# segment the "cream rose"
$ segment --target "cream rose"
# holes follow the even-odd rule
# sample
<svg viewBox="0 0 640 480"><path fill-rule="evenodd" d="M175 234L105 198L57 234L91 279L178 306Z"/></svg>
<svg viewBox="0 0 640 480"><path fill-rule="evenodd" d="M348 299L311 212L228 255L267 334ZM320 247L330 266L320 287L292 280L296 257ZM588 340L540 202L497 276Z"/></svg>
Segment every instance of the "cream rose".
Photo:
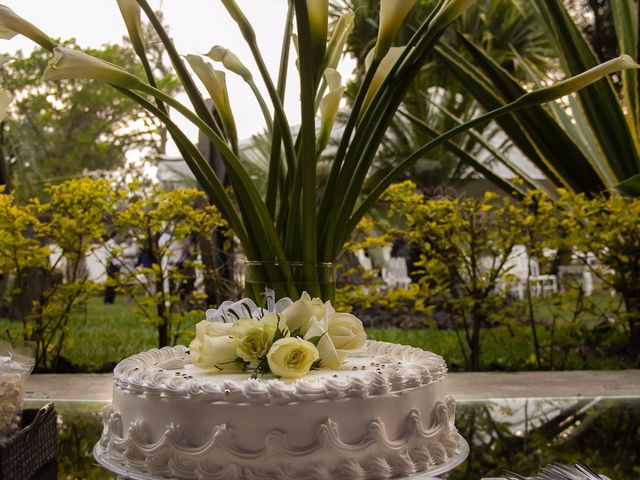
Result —
<svg viewBox="0 0 640 480"><path fill-rule="evenodd" d="M270 369L273 374L284 378L298 378L307 374L311 367L319 358L319 353L316 347L310 342L297 337L285 337L273 343L267 355L268 364Z"/></svg>
<svg viewBox="0 0 640 480"><path fill-rule="evenodd" d="M314 318L305 336L305 340L310 340L319 338L316 345L321 363L322 368L336 368L347 358L347 352L339 351L337 350L327 332L326 319L318 320Z"/></svg>
<svg viewBox="0 0 640 480"><path fill-rule="evenodd" d="M260 358L266 355L272 345L273 339L279 324L280 318L278 314L273 313L267 315L259 320L247 319L240 319L233 324L230 330L230 334L235 345L237 355L244 360L254 364L258 364Z"/></svg>
<svg viewBox="0 0 640 480"><path fill-rule="evenodd" d="M283 310L281 314L286 320L287 326L290 331L299 330L301 335L305 335L309 327L312 318L321 319L324 317L325 306L320 298L311 298L307 292L303 292L300 299L290 305Z"/></svg>
<svg viewBox="0 0 640 480"><path fill-rule="evenodd" d="M327 335L330 337L333 344L338 351L351 351L360 350L365 347L367 338L362 322L358 318L351 314L347 313L336 313L328 314L327 323Z"/></svg>
<svg viewBox="0 0 640 480"><path fill-rule="evenodd" d="M196 324L196 337L201 339L205 336L229 336L233 323L226 323L217 321L213 322L213 321L204 320Z"/></svg>
<svg viewBox="0 0 640 480"><path fill-rule="evenodd" d="M201 368L209 370L228 371L239 371L245 367L238 361L235 345L230 336L205 336L195 338L191 343L189 347L190 354L193 364Z"/></svg>

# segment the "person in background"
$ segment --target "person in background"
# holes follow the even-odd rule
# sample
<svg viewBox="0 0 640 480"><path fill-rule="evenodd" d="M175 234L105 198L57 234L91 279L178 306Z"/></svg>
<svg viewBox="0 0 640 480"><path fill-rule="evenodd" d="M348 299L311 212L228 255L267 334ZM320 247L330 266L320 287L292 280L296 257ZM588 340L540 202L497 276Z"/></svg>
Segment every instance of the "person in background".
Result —
<svg viewBox="0 0 640 480"><path fill-rule="evenodd" d="M119 246L116 240L116 232L112 232L105 244L106 252L107 250L108 259L106 268L107 280L104 291L104 304L112 304L115 302L116 292L116 285L118 274L120 270L120 263L117 257L117 251Z"/></svg>

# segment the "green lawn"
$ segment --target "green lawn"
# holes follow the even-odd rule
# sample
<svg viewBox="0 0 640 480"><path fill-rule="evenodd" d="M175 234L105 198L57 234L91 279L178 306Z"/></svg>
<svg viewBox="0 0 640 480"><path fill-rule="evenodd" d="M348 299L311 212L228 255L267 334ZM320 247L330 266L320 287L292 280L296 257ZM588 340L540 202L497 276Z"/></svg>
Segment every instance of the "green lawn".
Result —
<svg viewBox="0 0 640 480"><path fill-rule="evenodd" d="M113 305L104 305L101 298L93 298L85 309L73 313L68 336L62 354L67 360L90 371L106 371L109 365L135 353L157 347L157 334L154 327L134 314L133 303L126 303L121 295ZM524 326L484 328L482 340L482 370L525 370L534 368L533 349L529 327ZM432 351L442 355L452 370L464 369L465 361L456 331L425 328L403 330L395 328L383 329L368 329L368 337L373 339L409 345ZM605 355L586 356L582 353L572 353L565 365L565 369L587 369L620 368L620 360L616 357L609 358ZM15 337L21 335L21 324L0 318L0 331ZM193 325L184 325L186 333L180 342L188 345L195 333ZM548 352L549 334L544 330L539 332L540 341L544 348L543 353ZM559 344L558 349L562 352L563 346Z"/></svg>

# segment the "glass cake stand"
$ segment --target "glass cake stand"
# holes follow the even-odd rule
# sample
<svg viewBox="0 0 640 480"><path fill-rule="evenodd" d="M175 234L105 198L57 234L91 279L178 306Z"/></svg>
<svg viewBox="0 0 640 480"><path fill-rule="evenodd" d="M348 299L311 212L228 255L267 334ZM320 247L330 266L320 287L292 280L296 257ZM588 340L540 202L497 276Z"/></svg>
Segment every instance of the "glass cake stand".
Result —
<svg viewBox="0 0 640 480"><path fill-rule="evenodd" d="M434 467L426 472L417 473L397 480L438 480L439 476L451 471L464 462L469 454L469 446L465 439L460 435L458 435L458 453L442 464ZM128 467L115 461L106 455L99 443L96 443L93 450L94 457L101 467L117 475L120 480L168 480L168 477L163 477L131 471Z"/></svg>

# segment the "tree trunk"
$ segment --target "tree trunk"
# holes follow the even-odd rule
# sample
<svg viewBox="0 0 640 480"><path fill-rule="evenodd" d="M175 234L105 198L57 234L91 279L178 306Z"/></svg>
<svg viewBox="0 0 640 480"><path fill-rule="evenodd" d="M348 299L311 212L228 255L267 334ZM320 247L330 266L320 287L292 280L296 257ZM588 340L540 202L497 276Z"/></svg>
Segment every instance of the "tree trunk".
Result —
<svg viewBox="0 0 640 480"><path fill-rule="evenodd" d="M162 323L157 326L158 336L158 348L162 348L169 345L169 328L168 321L165 314L166 312L166 306L162 303L157 304L157 310L158 318L162 320Z"/></svg>
<svg viewBox="0 0 640 480"><path fill-rule="evenodd" d="M475 306L471 312L472 329L471 342L470 346L471 354L471 371L480 371L480 349L481 351L480 338L481 326L485 319Z"/></svg>
<svg viewBox="0 0 640 480"><path fill-rule="evenodd" d="M11 185L9 173L6 161L5 148L5 143L4 124L0 122L0 186L5 186L5 193L9 193L11 190Z"/></svg>
<svg viewBox="0 0 640 480"><path fill-rule="evenodd" d="M627 321L629 328L629 342L628 347L629 357L632 366L637 367L640 365L640 297L633 295L625 294L624 299Z"/></svg>

